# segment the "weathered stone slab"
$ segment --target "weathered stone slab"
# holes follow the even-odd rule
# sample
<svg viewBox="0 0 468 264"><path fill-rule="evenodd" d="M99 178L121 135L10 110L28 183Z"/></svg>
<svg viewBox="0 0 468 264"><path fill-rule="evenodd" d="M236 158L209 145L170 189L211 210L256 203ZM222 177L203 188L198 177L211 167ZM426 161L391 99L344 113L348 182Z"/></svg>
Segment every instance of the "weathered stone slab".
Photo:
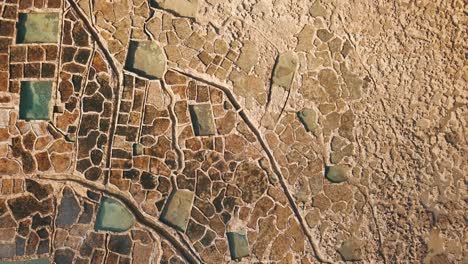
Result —
<svg viewBox="0 0 468 264"><path fill-rule="evenodd" d="M327 166L325 171L325 175L328 180L334 183L339 183L343 182L347 180L347 176L349 169L350 168L344 165L336 165L334 166Z"/></svg>
<svg viewBox="0 0 468 264"><path fill-rule="evenodd" d="M301 122L302 122L308 132L309 131L315 133L318 128L317 118L317 114L316 113L313 109L305 108L298 112L298 116Z"/></svg>
<svg viewBox="0 0 468 264"><path fill-rule="evenodd" d="M155 3L160 7L176 13L177 14L181 16L195 18L197 15L198 11L198 7L199 1L197 0L154 0Z"/></svg>
<svg viewBox="0 0 468 264"><path fill-rule="evenodd" d="M198 105L190 105L189 108L192 121L192 125L196 136L203 136L214 135L216 130L214 122L212 109L210 104L202 104Z"/></svg>
<svg viewBox="0 0 468 264"><path fill-rule="evenodd" d="M103 197L101 203L97 216L96 220L95 229L100 230L118 232L123 232L128 230L133 226L135 221L134 217L127 208L115 200L107 197Z"/></svg>
<svg viewBox="0 0 468 264"><path fill-rule="evenodd" d="M59 35L59 13L21 13L19 16L19 20L17 24L17 43L57 43Z"/></svg>
<svg viewBox="0 0 468 264"><path fill-rule="evenodd" d="M338 249L338 251L345 261L358 261L362 259L362 251L361 247L363 242L359 240L354 238L351 238L343 242L342 246Z"/></svg>
<svg viewBox="0 0 468 264"><path fill-rule="evenodd" d="M186 190L178 190L174 192L168 200L163 210L161 215L160 220L173 227L183 232L186 231L192 207L193 200L194 196L193 192Z"/></svg>
<svg viewBox="0 0 468 264"><path fill-rule="evenodd" d="M49 120L51 112L52 104L51 100L52 98L52 89L53 83L50 81L21 81L20 104L19 109L20 119L29 120Z"/></svg>
<svg viewBox="0 0 468 264"><path fill-rule="evenodd" d="M229 245L229 247L231 255L231 259L236 260L249 255L249 249L247 236L245 233L231 232L227 232L227 237Z"/></svg>
<svg viewBox="0 0 468 264"><path fill-rule="evenodd" d="M63 191L63 196L60 204L58 210L58 214L56 224L59 227L69 227L75 223L79 215L80 211L80 205L77 200L73 192L69 187L65 187Z"/></svg>
<svg viewBox="0 0 468 264"><path fill-rule="evenodd" d="M131 41L128 51L125 68L126 69L133 72L148 78L162 78L165 72L166 68L166 59L165 55L163 51L155 41Z"/></svg>
<svg viewBox="0 0 468 264"><path fill-rule="evenodd" d="M320 1L318 0L316 0L312 5L309 11L310 15L313 17L324 17L327 15L327 11L325 7L321 5Z"/></svg>
<svg viewBox="0 0 468 264"><path fill-rule="evenodd" d="M287 51L279 55L278 59L273 72L273 84L286 88L286 91L290 89L295 73L298 67L298 59L297 54L291 51Z"/></svg>

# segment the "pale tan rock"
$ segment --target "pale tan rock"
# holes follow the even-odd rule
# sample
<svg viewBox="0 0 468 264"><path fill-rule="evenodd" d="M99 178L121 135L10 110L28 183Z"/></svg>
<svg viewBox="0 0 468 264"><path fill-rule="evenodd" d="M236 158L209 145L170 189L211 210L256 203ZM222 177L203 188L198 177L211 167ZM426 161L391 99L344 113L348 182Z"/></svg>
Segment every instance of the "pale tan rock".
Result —
<svg viewBox="0 0 468 264"><path fill-rule="evenodd" d="M161 8L169 10L176 13L181 16L196 18L198 11L199 0L155 0L158 6L162 7Z"/></svg>
<svg viewBox="0 0 468 264"><path fill-rule="evenodd" d="M306 52L310 51L314 47L313 42L314 35L315 31L313 26L311 25L306 24L298 34L297 36L298 42L295 51L300 52Z"/></svg>
<svg viewBox="0 0 468 264"><path fill-rule="evenodd" d="M312 5L309 11L310 15L314 17L324 17L327 15L327 11L324 6L319 2L321 2L320 0L316 0Z"/></svg>
<svg viewBox="0 0 468 264"><path fill-rule="evenodd" d="M175 29L175 31L178 37L183 40L190 36L191 32L192 32L191 27L187 19L184 19L180 18L178 19L174 19L172 22Z"/></svg>
<svg viewBox="0 0 468 264"><path fill-rule="evenodd" d="M329 95L331 97L334 99L338 97L339 95L339 88L338 79L336 73L332 70L328 69L324 69L319 72L318 77L319 82L325 89L325 90Z"/></svg>
<svg viewBox="0 0 468 264"><path fill-rule="evenodd" d="M50 157L51 161L52 164L56 172L65 172L70 166L71 159L70 154L64 154L52 153Z"/></svg>
<svg viewBox="0 0 468 264"><path fill-rule="evenodd" d="M229 48L226 42L222 39L216 39L214 43L214 52L221 55L225 55L228 52Z"/></svg>
<svg viewBox="0 0 468 264"><path fill-rule="evenodd" d="M233 71L232 72L229 78L234 82L234 92L239 95L248 98L253 98L262 105L266 103L262 95L266 95L265 88L265 84L263 80L258 77L254 75L245 75L243 72Z"/></svg>
<svg viewBox="0 0 468 264"><path fill-rule="evenodd" d="M355 238L351 238L343 242L342 246L338 249L338 251L341 255L345 261L356 261L361 260L362 256L362 246L363 242Z"/></svg>
<svg viewBox="0 0 468 264"><path fill-rule="evenodd" d="M287 51L279 55L273 73L273 84L284 87L287 90L289 90L293 81L296 72L298 67L298 58L295 53L291 51Z"/></svg>
<svg viewBox="0 0 468 264"><path fill-rule="evenodd" d="M257 63L259 55L259 51L255 42L251 41L246 41L243 46L239 57L235 63L241 68L244 72L249 73L253 66Z"/></svg>

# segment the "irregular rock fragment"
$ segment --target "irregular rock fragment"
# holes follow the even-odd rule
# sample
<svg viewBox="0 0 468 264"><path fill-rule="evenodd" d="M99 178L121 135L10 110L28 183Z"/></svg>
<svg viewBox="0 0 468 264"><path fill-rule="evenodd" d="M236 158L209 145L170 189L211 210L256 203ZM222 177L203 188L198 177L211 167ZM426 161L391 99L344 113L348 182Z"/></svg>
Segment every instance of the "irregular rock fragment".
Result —
<svg viewBox="0 0 468 264"><path fill-rule="evenodd" d="M20 167L18 163L12 160L5 158L1 158L0 161L0 175L13 175L18 173L20 169Z"/></svg>
<svg viewBox="0 0 468 264"><path fill-rule="evenodd" d="M314 30L313 26L309 25L305 25L303 28L297 35L298 42L295 51L300 52L307 52L313 49L313 44Z"/></svg>
<svg viewBox="0 0 468 264"><path fill-rule="evenodd" d="M36 200L32 195L25 195L8 200L8 205L15 219L18 220L29 216L38 211L43 214L47 214L52 210L52 206L51 199L46 200L41 203Z"/></svg>
<svg viewBox="0 0 468 264"><path fill-rule="evenodd" d="M258 60L259 52L257 47L253 41L246 41L243 46L241 50L241 53L236 63L241 69L247 73L250 72L251 68L256 64Z"/></svg>
<svg viewBox="0 0 468 264"><path fill-rule="evenodd" d="M154 2L160 7L174 12L181 16L195 18L197 15L198 11L198 7L199 1L197 0L155 0Z"/></svg>
<svg viewBox="0 0 468 264"><path fill-rule="evenodd" d="M166 68L166 58L163 51L155 41L132 41L129 46L125 68L128 70L149 78L162 78L165 72Z"/></svg>
<svg viewBox="0 0 468 264"><path fill-rule="evenodd" d="M319 83L324 87L326 91L330 96L330 97L334 99L338 97L339 95L338 79L336 74L333 70L329 69L324 69L319 72L318 77Z"/></svg>
<svg viewBox="0 0 468 264"><path fill-rule="evenodd" d="M318 30L317 31L317 37L324 42L328 42L333 36L333 34L329 31L326 29L320 29Z"/></svg>
<svg viewBox="0 0 468 264"><path fill-rule="evenodd" d="M204 235L205 231L205 227L204 226L199 224L194 221L190 220L188 225L186 234L192 241L196 241L200 239Z"/></svg>
<svg viewBox="0 0 468 264"><path fill-rule="evenodd" d="M237 168L234 175L235 181L237 185L242 191L242 200L247 203L251 203L257 201L263 194L266 190L268 186L268 180L265 171L258 166L252 163L246 162L242 162Z"/></svg>
<svg viewBox="0 0 468 264"><path fill-rule="evenodd" d="M134 217L127 208L120 203L113 199L105 197L103 197L99 209L96 219L95 228L96 230L100 230L118 232L123 232L129 229L133 226L135 221Z"/></svg>
<svg viewBox="0 0 468 264"><path fill-rule="evenodd" d="M216 120L217 128L219 134L222 135L228 134L232 131L236 124L236 115L234 111L228 111L224 117Z"/></svg>
<svg viewBox="0 0 468 264"><path fill-rule="evenodd" d="M216 130L214 122L212 109L210 104L201 104L199 105L190 105L189 108L192 121L192 124L194 131L197 136L203 136L214 135Z"/></svg>
<svg viewBox="0 0 468 264"><path fill-rule="evenodd" d="M346 40L343 45L341 52L343 56L344 57L346 58L352 50L353 48L350 41L348 40Z"/></svg>
<svg viewBox="0 0 468 264"><path fill-rule="evenodd" d="M41 152L34 155L37 162L37 166L38 170L42 171L46 171L50 169L51 167L51 165L48 153L46 152Z"/></svg>
<svg viewBox="0 0 468 264"><path fill-rule="evenodd" d="M364 81L356 75L349 71L344 63L343 62L340 66L343 78L346 85L348 89L349 97L350 99L355 100L360 99L362 94L362 87L364 83Z"/></svg>
<svg viewBox="0 0 468 264"><path fill-rule="evenodd" d="M144 245L138 242L136 242L134 247L133 250L132 255L133 253L133 263L140 263L142 264L147 263L151 263L151 256L154 249L153 248L151 245Z"/></svg>
<svg viewBox="0 0 468 264"><path fill-rule="evenodd" d="M185 39L190 36L191 30L191 26L188 21L189 20L180 18L178 19L174 19L173 22L174 28L177 35L180 39Z"/></svg>
<svg viewBox="0 0 468 264"><path fill-rule="evenodd" d="M265 90L265 85L264 81L260 78L254 75L246 75L245 73L236 71L235 70L231 72L229 78L234 82L234 94L242 96L246 98L246 100L250 100L254 97L257 102L263 105L266 104L266 100L267 98Z"/></svg>
<svg viewBox="0 0 468 264"><path fill-rule="evenodd" d="M298 59L295 53L291 51L287 51L279 55L278 59L273 72L273 84L286 88L286 91L290 89L295 73L298 67Z"/></svg>
<svg viewBox="0 0 468 264"><path fill-rule="evenodd" d="M132 246L132 240L131 240L129 235L111 235L110 239L109 240L109 249L114 252L125 255L131 254L130 253Z"/></svg>
<svg viewBox="0 0 468 264"><path fill-rule="evenodd" d="M168 200L163 210L161 215L160 220L177 229L185 233L188 224L193 202L194 196L193 192L186 190L176 190L171 196Z"/></svg>
<svg viewBox="0 0 468 264"><path fill-rule="evenodd" d="M363 242L355 238L351 238L343 242L342 246L338 249L338 251L345 261L357 261L361 260L362 256L362 251L361 247Z"/></svg>
<svg viewBox="0 0 468 264"><path fill-rule="evenodd" d="M312 5L309 11L310 15L314 17L325 17L327 13L326 14L326 9L320 4L320 0L316 0Z"/></svg>
<svg viewBox="0 0 468 264"><path fill-rule="evenodd" d="M343 182L347 180L347 175L349 171L349 167L348 167L344 165L336 165L332 166L327 166L325 171L325 175L328 180L334 183L338 183Z"/></svg>
<svg viewBox="0 0 468 264"><path fill-rule="evenodd" d="M148 172L143 172L141 176L140 181L141 184L144 189L152 189L156 188L156 177L152 174Z"/></svg>
<svg viewBox="0 0 468 264"><path fill-rule="evenodd" d="M51 185L42 185L35 181L30 179L26 179L26 189L27 191L32 193L39 201L45 198L50 194L51 194L53 189L52 189Z"/></svg>
<svg viewBox="0 0 468 264"><path fill-rule="evenodd" d="M307 131L313 132L314 134L317 132L318 126L317 120L317 116L316 112L312 109L308 108L305 108L298 112L298 116L300 120L304 125Z"/></svg>
<svg viewBox="0 0 468 264"><path fill-rule="evenodd" d="M79 215L80 211L80 206L71 188L65 187L63 191L63 196L60 204L58 208L58 214L56 224L59 227L69 227L75 223Z"/></svg>

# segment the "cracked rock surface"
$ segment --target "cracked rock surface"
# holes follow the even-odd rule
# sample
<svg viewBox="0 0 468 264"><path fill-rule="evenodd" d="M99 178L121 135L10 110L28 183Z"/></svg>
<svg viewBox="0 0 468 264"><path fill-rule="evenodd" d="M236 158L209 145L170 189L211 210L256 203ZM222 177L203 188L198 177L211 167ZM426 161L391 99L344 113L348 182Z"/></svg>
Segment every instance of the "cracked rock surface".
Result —
<svg viewBox="0 0 468 264"><path fill-rule="evenodd" d="M121 264L170 263L466 263L466 204L468 72L466 65L466 7L462 0L436 1L396 1L283 0L271 1L217 0L0 0L0 263L117 263Z"/></svg>

